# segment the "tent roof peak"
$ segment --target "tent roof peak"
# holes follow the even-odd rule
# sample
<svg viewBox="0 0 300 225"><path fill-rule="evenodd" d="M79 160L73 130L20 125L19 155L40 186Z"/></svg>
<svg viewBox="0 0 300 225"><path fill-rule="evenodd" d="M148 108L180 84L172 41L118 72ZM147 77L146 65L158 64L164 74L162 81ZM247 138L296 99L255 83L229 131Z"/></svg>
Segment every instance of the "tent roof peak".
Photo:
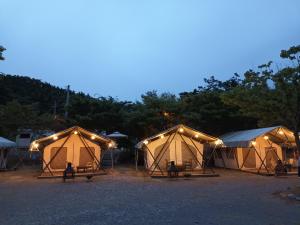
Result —
<svg viewBox="0 0 300 225"><path fill-rule="evenodd" d="M179 134L183 134L187 136L189 136L195 138L195 135L199 140L203 140L208 142L212 142L218 140L218 138L214 137L202 132L196 130L183 124L179 124L177 125L172 127L157 134L142 140L136 146L137 148L141 148L143 145L143 143L151 141L155 139L157 139L163 135L169 134L171 133L178 132ZM182 129L184 130L179 130Z"/></svg>

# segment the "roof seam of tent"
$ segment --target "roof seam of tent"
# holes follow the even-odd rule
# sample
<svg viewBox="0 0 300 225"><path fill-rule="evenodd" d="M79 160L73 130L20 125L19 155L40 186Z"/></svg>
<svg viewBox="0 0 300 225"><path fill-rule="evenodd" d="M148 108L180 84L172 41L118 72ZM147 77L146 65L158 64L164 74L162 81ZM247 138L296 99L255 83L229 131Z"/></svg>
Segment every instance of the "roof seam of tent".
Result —
<svg viewBox="0 0 300 225"><path fill-rule="evenodd" d="M142 143L146 141L150 141L154 139L158 138L162 135L164 135L168 133L179 129L181 128L185 129L184 128L191 130L195 134L199 134L203 136L204 137L209 137L207 138L202 138L202 139L202 140L211 141L207 139L212 139L211 142L218 140L218 138L211 136L202 132L196 130L192 128L182 124L179 124L175 126L161 132L155 135L148 138L146 138L142 140L138 143L135 145L140 147L137 148L140 148ZM201 139L201 137L199 137L200 139Z"/></svg>

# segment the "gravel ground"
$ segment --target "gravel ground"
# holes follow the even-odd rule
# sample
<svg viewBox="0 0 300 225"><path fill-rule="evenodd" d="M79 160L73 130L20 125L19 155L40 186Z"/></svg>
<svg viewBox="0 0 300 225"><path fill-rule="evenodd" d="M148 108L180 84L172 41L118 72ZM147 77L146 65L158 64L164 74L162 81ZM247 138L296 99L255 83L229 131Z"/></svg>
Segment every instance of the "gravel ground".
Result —
<svg viewBox="0 0 300 225"><path fill-rule="evenodd" d="M0 173L0 225L61 225L70 224L74 225L93 224L124 224L128 225L135 224L141 225L152 224L178 224L233 225L237 224L266 225L300 225L300 202L280 198L276 193L283 190L300 186L300 179L294 176L285 178L266 177L234 171L218 171L221 176L212 178L192 178L187 180L181 179L174 180L166 179L154 179L122 169L112 174L96 177L91 182L87 182L85 178L80 178L64 183L59 179L44 180L36 179L36 172L24 169L14 172Z"/></svg>

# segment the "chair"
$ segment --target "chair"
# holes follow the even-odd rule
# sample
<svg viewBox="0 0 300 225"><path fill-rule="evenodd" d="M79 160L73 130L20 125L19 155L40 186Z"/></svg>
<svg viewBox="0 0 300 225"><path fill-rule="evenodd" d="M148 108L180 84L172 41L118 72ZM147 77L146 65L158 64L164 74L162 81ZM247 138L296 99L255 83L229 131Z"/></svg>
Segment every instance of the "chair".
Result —
<svg viewBox="0 0 300 225"><path fill-rule="evenodd" d="M184 162L184 176L191 176L191 173L193 169L192 168L192 159L189 160Z"/></svg>

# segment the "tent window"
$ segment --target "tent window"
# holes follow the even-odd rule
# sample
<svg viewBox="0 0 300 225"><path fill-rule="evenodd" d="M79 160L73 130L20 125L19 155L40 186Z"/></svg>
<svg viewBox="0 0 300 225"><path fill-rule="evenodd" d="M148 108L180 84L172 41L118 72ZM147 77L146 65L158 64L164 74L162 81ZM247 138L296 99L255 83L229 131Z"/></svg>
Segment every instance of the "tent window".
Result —
<svg viewBox="0 0 300 225"><path fill-rule="evenodd" d="M95 162L94 161L95 149L92 147L87 148L85 147L81 147L80 150L80 156L79 165L81 166L85 166L89 163Z"/></svg>
<svg viewBox="0 0 300 225"><path fill-rule="evenodd" d="M52 169L64 169L66 168L67 158L67 147L59 148L61 147L55 147L51 148L50 160L52 160L50 165ZM55 158L52 157L56 156L55 157Z"/></svg>

